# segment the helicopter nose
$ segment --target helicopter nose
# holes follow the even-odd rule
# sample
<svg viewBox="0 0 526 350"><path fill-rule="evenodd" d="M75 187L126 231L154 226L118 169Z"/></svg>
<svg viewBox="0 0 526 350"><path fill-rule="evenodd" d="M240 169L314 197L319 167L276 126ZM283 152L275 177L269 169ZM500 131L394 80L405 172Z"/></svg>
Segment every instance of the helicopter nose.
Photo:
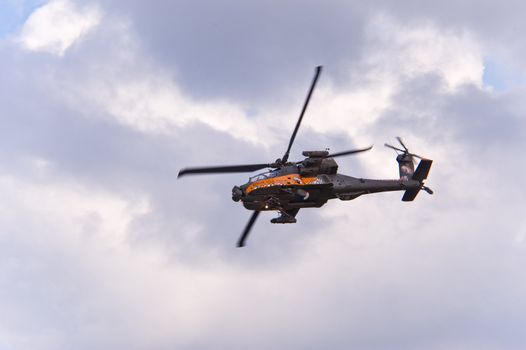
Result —
<svg viewBox="0 0 526 350"><path fill-rule="evenodd" d="M232 197L233 201L238 202L241 198L243 196L243 192L240 187L236 186L234 186L232 190Z"/></svg>

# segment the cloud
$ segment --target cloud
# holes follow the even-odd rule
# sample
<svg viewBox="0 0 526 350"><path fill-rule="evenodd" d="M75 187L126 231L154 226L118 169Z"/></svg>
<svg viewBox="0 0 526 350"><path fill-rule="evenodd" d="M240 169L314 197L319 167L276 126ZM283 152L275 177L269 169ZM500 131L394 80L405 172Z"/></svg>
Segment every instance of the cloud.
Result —
<svg viewBox="0 0 526 350"><path fill-rule="evenodd" d="M520 85L498 94L484 84L483 70L489 42L474 25L455 19L451 27L438 9L435 18L404 1L395 10L378 2L371 5L331 2L322 8L311 2L244 4L232 1L225 4L158 1L151 3L115 0L88 6L87 2L50 2L34 12L25 26L62 13L70 19L78 15L74 39L55 38L43 46L54 54L48 56L6 40L0 47L0 119L0 228L0 346L13 349L121 349L304 348L417 349L523 349L524 297L524 199L513 180L521 173L525 108ZM428 183L437 193L432 198L422 192L414 203L400 203L400 192L365 196L349 202L332 201L320 210L301 210L298 225L269 225L270 214L261 216L246 249L232 247L250 214L229 198L232 185L246 181L245 176L231 175L175 179L179 168L186 166L270 161L282 155L312 77L313 67L321 60L326 66L293 149L293 159L304 149L344 149L376 143L368 154L338 160L342 173L367 177L397 177L395 155L380 144L400 134L413 151L435 160ZM89 32L77 29L92 13L98 19Z"/></svg>
<svg viewBox="0 0 526 350"><path fill-rule="evenodd" d="M67 49L92 29L99 23L101 15L98 9L92 6L86 6L82 8L77 8L74 3L67 0L53 0L34 11L24 24L17 40L27 49L34 51L41 51L59 55L63 55Z"/></svg>

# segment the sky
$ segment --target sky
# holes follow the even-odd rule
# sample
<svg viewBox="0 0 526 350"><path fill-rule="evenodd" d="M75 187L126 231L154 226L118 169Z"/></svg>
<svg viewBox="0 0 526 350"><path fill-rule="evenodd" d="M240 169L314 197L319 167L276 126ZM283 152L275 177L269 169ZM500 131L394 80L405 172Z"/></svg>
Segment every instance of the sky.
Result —
<svg viewBox="0 0 526 350"><path fill-rule="evenodd" d="M293 0L269 1L6 0L0 5L0 350L61 349L353 349L510 350L526 348L526 275L526 202L520 176L526 171L524 158L526 123L526 82L525 3L518 1L415 1ZM270 225L271 213L262 213L244 249L234 246L251 213L231 200L231 187L246 182L250 173L176 179L179 169L189 166L270 162L283 155L317 64L325 66L290 155L291 160L300 160L302 150L344 150L375 145L370 152L338 160L340 172L357 177L397 178L395 152L382 146L400 135L413 152L435 160L426 184L436 192L432 197L423 192L411 203L401 202L402 192L375 194L347 202L333 200L320 209L301 209L296 225Z"/></svg>

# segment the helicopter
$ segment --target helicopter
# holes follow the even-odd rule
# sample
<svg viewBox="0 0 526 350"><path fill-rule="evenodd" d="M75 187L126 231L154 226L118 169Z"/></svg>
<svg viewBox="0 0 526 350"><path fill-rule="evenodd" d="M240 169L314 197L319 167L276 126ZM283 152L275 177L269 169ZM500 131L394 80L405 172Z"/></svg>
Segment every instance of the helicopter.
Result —
<svg viewBox="0 0 526 350"><path fill-rule="evenodd" d="M396 160L399 166L399 178L386 180L357 178L338 173L338 165L333 158L361 153L371 150L372 146L330 154L329 150L317 151L303 151L304 160L289 163L289 154L322 69L319 65L315 70L315 74L299 117L292 134L286 151L282 157L271 163L252 164L206 167L194 167L181 169L177 177L194 174L235 173L253 172L267 168L265 172L250 177L248 182L232 188L232 199L236 202L241 201L244 207L253 213L238 240L237 247L243 247L250 232L261 211L277 211L279 216L270 220L275 224L289 224L297 222L296 216L301 208L321 208L329 199L351 200L366 194L391 191L405 191L401 201L413 201L421 189L432 195L432 190L424 185L433 161L410 152L400 137L396 138L402 148L384 144L397 152ZM414 167L414 158L420 159L418 166Z"/></svg>

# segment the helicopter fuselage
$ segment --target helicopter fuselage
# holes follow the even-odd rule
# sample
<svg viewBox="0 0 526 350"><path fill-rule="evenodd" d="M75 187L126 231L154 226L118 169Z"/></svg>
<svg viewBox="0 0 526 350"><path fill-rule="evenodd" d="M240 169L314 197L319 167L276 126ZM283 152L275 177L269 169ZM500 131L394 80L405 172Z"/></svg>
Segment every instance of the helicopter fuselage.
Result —
<svg viewBox="0 0 526 350"><path fill-rule="evenodd" d="M427 177L433 161L411 153L399 137L397 139L402 148L385 144L385 146L394 149L398 154L396 159L399 164L399 179L389 180L365 179L338 174L338 166L334 158L356 154L370 150L372 146L366 148L349 150L334 153L330 153L328 149L321 151L305 151L301 154L306 158L298 162L289 162L289 155L313 91L321 71L321 66L318 66L299 117L291 136L286 150L282 157L271 163L244 164L238 165L184 168L179 171L178 178L188 174L206 174L252 172L266 168L274 169L250 178L248 182L240 186L235 186L232 190L232 199L237 202L241 201L246 209L252 210L253 212L238 241L237 246L243 247L248 236L261 211L279 211L280 217L271 219L271 223L296 223L296 216L301 208L322 207L329 199L351 200L365 194L390 191L405 191L401 201L413 201L421 189L432 195L433 191L424 185L424 181ZM413 157L420 158L420 163L415 170Z"/></svg>
<svg viewBox="0 0 526 350"><path fill-rule="evenodd" d="M260 174L250 178L249 182L240 186L235 186L232 190L232 197L234 201L241 201L246 209L261 211L288 211L296 209L323 206L329 199L351 200L365 194L389 191L405 191L409 189L420 189L421 185L419 181L408 179L381 180L358 178L337 173L337 164L329 158L336 166L330 175L326 173L318 174L309 173L302 165L288 165L276 170Z"/></svg>

